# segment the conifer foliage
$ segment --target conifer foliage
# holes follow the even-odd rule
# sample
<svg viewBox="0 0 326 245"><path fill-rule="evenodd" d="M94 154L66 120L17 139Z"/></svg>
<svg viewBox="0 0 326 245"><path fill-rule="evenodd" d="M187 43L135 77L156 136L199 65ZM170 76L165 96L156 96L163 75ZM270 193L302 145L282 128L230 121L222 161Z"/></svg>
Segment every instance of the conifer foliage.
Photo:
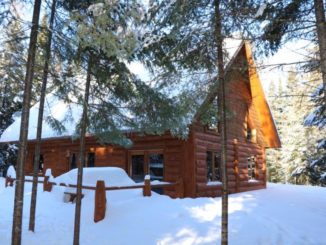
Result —
<svg viewBox="0 0 326 245"><path fill-rule="evenodd" d="M315 160L323 158L323 150L318 148L320 141L326 137L324 130L317 126L318 117L315 114L309 115L315 106L314 101L311 100L310 95L316 88L321 88L321 85L318 85L318 78L314 75L310 74L305 76L299 75L293 68L288 76L287 80L283 82L279 82L276 89L274 82L269 89L269 100L271 108L282 143L282 148L273 150L268 150L267 153L268 172L269 180L273 182L278 182L298 184L322 184L317 180L321 177L324 164ZM317 92L316 96L321 96Z"/></svg>
<svg viewBox="0 0 326 245"><path fill-rule="evenodd" d="M141 54L147 65L154 70L158 70L161 74L158 79L162 86L169 85L169 81L176 81L175 77L180 77L177 80L181 81L181 86L186 86L186 84L191 87L190 91L198 96L204 96L198 94L202 87L206 87L206 92L219 82L218 94L216 93L215 97L219 96L218 105L218 118L222 126L221 134L222 136L222 176L223 184L222 207L222 231L221 240L222 244L228 244L228 198L226 167L226 132L225 115L226 111L224 97L225 97L224 84L225 80L224 73L225 60L224 57L229 58L223 47L223 42L226 37L231 37L233 32L237 31L246 33L245 23L248 22L248 16L255 11L254 1L212 1L208 0L204 1L159 1L152 1L149 7L149 14L146 21L149 27L142 38L144 44Z"/></svg>
<svg viewBox="0 0 326 245"><path fill-rule="evenodd" d="M3 50L0 57L0 130L0 136L5 129L13 122L15 114L22 109L22 92L24 84L23 82L24 78L26 59L26 55L24 42L25 36L22 25L18 20L13 19L9 22L2 40ZM0 163L7 165L11 164L15 164L16 149L15 145L10 145L6 144L0 146Z"/></svg>

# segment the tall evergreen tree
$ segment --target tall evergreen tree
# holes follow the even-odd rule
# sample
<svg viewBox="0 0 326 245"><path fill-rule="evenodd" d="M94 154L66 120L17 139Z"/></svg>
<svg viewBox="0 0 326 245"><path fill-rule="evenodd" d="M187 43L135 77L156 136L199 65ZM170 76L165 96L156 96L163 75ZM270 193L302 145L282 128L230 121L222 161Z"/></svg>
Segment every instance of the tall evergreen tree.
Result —
<svg viewBox="0 0 326 245"><path fill-rule="evenodd" d="M22 104L22 92L24 84L23 83L26 59L25 58L26 53L24 52L25 48L24 42L25 36L20 22L16 20L12 20L6 28L3 43L3 47L4 49L0 58L0 136L5 129L14 121L13 117L15 113L21 110ZM16 148L14 145L2 144L0 147L0 162L8 164L12 164L17 160L15 159L16 153Z"/></svg>
<svg viewBox="0 0 326 245"><path fill-rule="evenodd" d="M73 244L78 245L80 238L80 226L81 210L82 188L83 172L83 168L85 165L85 155L86 133L88 121L87 110L88 112L89 100L90 89L91 79L91 71L93 63L92 62L92 54L89 54L87 67L87 71L85 88L85 92L83 104L83 111L81 120L80 133L80 158L78 166L77 179L77 193L75 213L74 231L74 235Z"/></svg>
<svg viewBox="0 0 326 245"><path fill-rule="evenodd" d="M17 165L17 175L15 193L15 197L13 217L12 234L12 244L17 245L21 244L21 235L23 207L24 193L24 168L26 155L27 143L28 130L29 120L29 113L31 97L31 91L33 78L36 47L38 27L41 4L41 0L35 0L33 13L32 24L29 47L28 52L28 57L27 61L26 70L24 93L20 132L19 147Z"/></svg>
<svg viewBox="0 0 326 245"><path fill-rule="evenodd" d="M300 184L314 184L310 179L310 174L307 168L310 164L312 158L315 154L315 148L319 137L322 133L314 127L304 127L303 123L305 116L311 109L313 105L309 98L312 88L313 82L310 77L303 77L298 75L293 68L289 73L285 86L279 84L278 92L269 92L269 99L273 114L282 143L282 148L275 150L268 150L268 154L267 160L270 180L274 182L278 182Z"/></svg>
<svg viewBox="0 0 326 245"><path fill-rule="evenodd" d="M268 149L266 152L266 161L268 172L268 181L271 182L285 182L281 162L281 149ZM280 134L281 130L280 124L282 111L281 110L283 105L281 102L282 98L279 90L277 90L276 84L273 82L269 85L268 98L269 105L273 115L278 132L282 141L282 135ZM282 86L281 81L280 83L279 81L278 86Z"/></svg>
<svg viewBox="0 0 326 245"><path fill-rule="evenodd" d="M85 145L85 132L93 134L100 142L117 144L127 146L132 144L123 132L127 128L132 131L160 134L171 128L173 134L175 128L181 125L185 128L188 123L180 119L181 112L173 99L168 99L135 76L128 68L127 64L134 59L138 43L135 29L140 20L141 8L136 1L108 1L102 3L66 1L63 6L69 11L76 9L80 11L70 12L70 18L67 22L68 31L76 35L75 43L74 63L83 67L88 66L86 74L86 88L84 97L76 84L70 80L65 84L65 88L59 88L67 94L73 93L83 107L83 116L80 122L78 132L79 131L81 156ZM84 160L82 156L79 160L77 198L75 216L74 245L79 243L81 200L82 170ZM90 52L93 59L86 58ZM88 106L88 94L90 94L90 101ZM84 70L81 74L85 74Z"/></svg>
<svg viewBox="0 0 326 245"><path fill-rule="evenodd" d="M264 21L265 25L262 37L262 39L273 52L279 49L285 41L289 40L298 39L309 40L314 43L319 47L318 54L318 64L316 67L316 59L314 58L308 61L310 64L310 68L312 72L317 69L320 71L323 84L322 90L324 99L320 100L319 104L325 107L326 101L326 36L325 5L325 1L321 0L308 1L306 0L287 0L285 1L273 1L265 5L266 7L258 19ZM314 19L314 22L310 21Z"/></svg>
<svg viewBox="0 0 326 245"><path fill-rule="evenodd" d="M310 110L310 112L305 119L304 126L316 128L318 134L317 137L317 142L315 142L316 150L310 157L304 172L303 170L302 173L308 175L311 183L318 185L326 186L326 135L325 131L326 123L326 104L323 103L323 85L318 83L314 90L311 97L312 102L315 106L313 110ZM311 81L320 81L321 73L313 73L311 76Z"/></svg>
<svg viewBox="0 0 326 245"><path fill-rule="evenodd" d="M181 80L181 86L186 86L187 83L191 88L188 90L197 97L195 105L193 109L197 110L200 103L199 98L203 96L203 92L199 96L198 91L208 91L214 89L215 93L215 97L219 94L219 119L224 125L222 133L223 142L222 153L223 171L226 171L225 164L225 142L226 138L225 111L223 88L224 84L223 57L230 58L224 49L222 54L222 49L221 45L224 38L229 37L236 31L240 32L244 35L249 33L246 27L246 23L249 23L249 16L254 14L255 8L255 1L214 1L210 0L202 1L162 1L159 0L151 2L149 9L149 16L146 23L150 25L147 33L143 36L144 47L141 54L145 57L145 63L154 70L161 72L157 79L163 86L177 80ZM227 234L227 179L225 173L223 183L222 236L221 242L226 245L228 241ZM219 86L216 86L216 79L211 79L218 76ZM211 102L216 98L213 97Z"/></svg>
<svg viewBox="0 0 326 245"><path fill-rule="evenodd" d="M228 189L227 166L226 162L227 156L227 142L226 109L225 92L226 94L225 85L225 74L224 69L225 65L223 55L223 41L224 39L222 31L222 22L221 5L221 1L215 0L214 2L215 16L215 32L217 55L217 65L218 77L219 89L218 104L219 112L218 116L220 124L221 132L221 165L222 187L222 205L221 238L221 244L226 245L228 244Z"/></svg>
<svg viewBox="0 0 326 245"><path fill-rule="evenodd" d="M38 174L39 170L40 153L42 132L42 127L44 107L48 76L51 57L51 52L52 32L54 25L54 20L56 8L56 0L52 0L51 14L50 19L50 24L47 32L48 32L46 43L44 59L43 72L41 85L40 98L38 118L38 122L36 135L36 139L34 159L33 179L31 200L30 211L29 230L34 231L35 229L35 217L37 197ZM45 28L45 26L42 27Z"/></svg>

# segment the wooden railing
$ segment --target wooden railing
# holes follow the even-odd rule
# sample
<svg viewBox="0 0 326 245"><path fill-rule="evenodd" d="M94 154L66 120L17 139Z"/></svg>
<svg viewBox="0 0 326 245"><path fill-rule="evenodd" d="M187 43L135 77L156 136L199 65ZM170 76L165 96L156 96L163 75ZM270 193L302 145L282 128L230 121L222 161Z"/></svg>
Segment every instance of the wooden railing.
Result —
<svg viewBox="0 0 326 245"><path fill-rule="evenodd" d="M137 189L143 189L143 197L150 197L152 194L152 188L166 188L170 187L175 189L176 198L177 197L181 198L184 197L184 189L183 180L181 179L174 183L166 183L152 184L149 179L145 179L143 184L139 184L127 186L112 186L106 187L104 181L98 180L95 187L93 186L83 186L80 188L87 190L95 190L95 195L94 222L102 221L105 217L106 209L106 191L120 190ZM39 179L38 183L43 184L43 191L51 192L54 185L69 187L73 188L77 188L77 185L72 184L58 183L53 182L49 181L49 177L45 176L43 181ZM13 184L16 179L10 177L6 177L5 183L5 187L9 186L13 186ZM33 180L29 179L25 179L25 182L33 182Z"/></svg>

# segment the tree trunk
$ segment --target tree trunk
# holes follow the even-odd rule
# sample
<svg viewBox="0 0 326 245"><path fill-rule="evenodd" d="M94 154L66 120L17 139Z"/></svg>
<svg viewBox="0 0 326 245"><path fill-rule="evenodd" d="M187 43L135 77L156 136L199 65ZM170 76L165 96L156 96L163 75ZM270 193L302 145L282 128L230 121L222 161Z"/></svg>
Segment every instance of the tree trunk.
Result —
<svg viewBox="0 0 326 245"><path fill-rule="evenodd" d="M31 30L29 47L27 64L26 69L25 84L24 91L23 106L22 111L20 132L19 147L18 157L17 164L17 176L15 194L14 210L13 215L12 238L12 245L17 245L21 244L21 236L22 220L23 208L24 186L24 168L26 156L27 147L27 143L29 120L29 114L31 97L32 79L33 81L34 69L35 55L37 40L39 19L41 3L41 0L35 0L33 13L32 26Z"/></svg>
<svg viewBox="0 0 326 245"><path fill-rule="evenodd" d="M320 64L322 75L323 83L324 99L324 103L326 103L326 27L325 14L325 10L323 0L314 0L315 13L316 17L316 23L318 39L320 58L321 59Z"/></svg>
<svg viewBox="0 0 326 245"><path fill-rule="evenodd" d="M54 22L55 11L56 5L56 0L53 0L51 10L50 22L48 32L48 38L47 42L46 47L45 61L43 71L42 83L40 99L39 112L38 117L37 132L35 150L34 165L33 176L32 193L31 198L30 213L29 226L29 230L34 232L35 228L35 217L37 197L38 174L40 157L40 149L42 133L42 125L44 109L44 105L46 92L49 64L51 57L51 51L52 33Z"/></svg>
<svg viewBox="0 0 326 245"><path fill-rule="evenodd" d="M80 135L80 159L78 167L77 182L77 192L75 212L74 233L74 237L73 244L75 245L79 245L80 231L80 227L81 205L82 183L83 171L83 167L85 164L85 138L88 120L87 114L88 106L89 94L91 77L91 73L92 59L91 54L90 54L88 62L87 74L85 90L85 95L83 107L83 111L81 124Z"/></svg>
<svg viewBox="0 0 326 245"><path fill-rule="evenodd" d="M225 84L223 52L223 47L222 24L220 8L220 0L214 0L215 10L215 34L217 49L217 59L218 81L220 86L218 100L218 116L220 124L221 136L221 165L222 187L222 210L221 233L221 244L225 245L228 244L228 185L226 164L227 154L227 145L226 122L226 116L225 93Z"/></svg>

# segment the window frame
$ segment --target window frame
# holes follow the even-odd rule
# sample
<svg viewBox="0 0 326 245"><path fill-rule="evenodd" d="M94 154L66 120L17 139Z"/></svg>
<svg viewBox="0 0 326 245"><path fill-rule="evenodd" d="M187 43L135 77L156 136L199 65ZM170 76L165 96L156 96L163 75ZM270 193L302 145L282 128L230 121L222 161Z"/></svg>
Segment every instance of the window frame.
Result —
<svg viewBox="0 0 326 245"><path fill-rule="evenodd" d="M95 165L96 159L96 153L91 151L89 152L87 152L86 155L85 162L87 167L96 167L96 163ZM90 155L92 154L94 155L93 160L93 166L90 166Z"/></svg>
<svg viewBox="0 0 326 245"><path fill-rule="evenodd" d="M257 156L251 155L253 156L248 157L247 159L248 179L249 180L257 180L257 169L256 171L257 165Z"/></svg>
<svg viewBox="0 0 326 245"><path fill-rule="evenodd" d="M163 157L163 175L161 180L159 181L164 181L165 179L165 157L164 150L162 149L156 149L154 150L129 150L128 153L128 165L127 167L128 171L128 175L132 178L133 173L132 166L132 156L139 155L143 155L144 157L144 164L143 162L144 176L151 174L150 173L150 155L153 154L161 154Z"/></svg>
<svg viewBox="0 0 326 245"><path fill-rule="evenodd" d="M246 119L246 133L245 137L247 141L254 143L258 142L257 141L257 131L255 126L250 116L249 110L248 108Z"/></svg>
<svg viewBox="0 0 326 245"><path fill-rule="evenodd" d="M222 182L221 169L221 154L214 150L208 149L206 151L206 168L207 174L206 172L207 183L214 182ZM211 166L210 166L212 173L214 173L216 169L218 168L219 174L219 179L216 179L216 175L215 174L212 174L212 179L209 178L208 175L209 174L208 169L209 164L208 163L208 156L209 152L211 155ZM217 162L219 162L215 160L220 158L219 163L215 163ZM217 166L217 168L215 167Z"/></svg>

